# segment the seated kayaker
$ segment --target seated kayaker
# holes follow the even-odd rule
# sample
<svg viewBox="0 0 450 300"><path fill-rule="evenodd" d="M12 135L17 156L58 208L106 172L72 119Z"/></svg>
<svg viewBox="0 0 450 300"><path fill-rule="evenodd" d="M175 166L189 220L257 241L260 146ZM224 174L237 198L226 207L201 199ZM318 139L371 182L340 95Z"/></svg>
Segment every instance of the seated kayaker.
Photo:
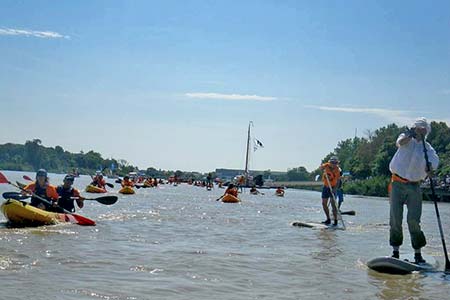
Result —
<svg viewBox="0 0 450 300"><path fill-rule="evenodd" d="M125 186L134 187L134 185L133 181L130 180L129 176L125 176L122 181L121 183L122 187L127 187Z"/></svg>
<svg viewBox="0 0 450 300"><path fill-rule="evenodd" d="M254 186L251 187L250 192L252 194L256 195L260 193L256 188L255 184Z"/></svg>
<svg viewBox="0 0 450 300"><path fill-rule="evenodd" d="M102 174L101 173L97 173L95 177L93 177L93 181L89 184L97 187L105 189L106 183L105 179L104 179Z"/></svg>
<svg viewBox="0 0 450 300"><path fill-rule="evenodd" d="M50 184L49 185L49 180L46 169L39 169L36 174L36 182L31 183L24 187L25 193L29 192L41 197L47 200L55 206L56 206L57 202L59 196L56 190L56 187ZM51 210L52 206L44 202L38 198L32 195L30 204L35 207L45 210Z"/></svg>
<svg viewBox="0 0 450 300"><path fill-rule="evenodd" d="M71 187L74 181L74 177L71 175L66 175L64 179L63 184L57 187L57 192L59 196L58 203L59 206L71 212L75 212L74 199L80 209L84 206L84 198L80 194L78 189Z"/></svg>
<svg viewBox="0 0 450 300"><path fill-rule="evenodd" d="M282 187L278 187L276 191L276 194L279 195L284 195L285 192L283 188Z"/></svg>
<svg viewBox="0 0 450 300"><path fill-rule="evenodd" d="M152 178L148 177L150 178L146 178L143 184L145 185L143 186L149 187L153 187L154 183L153 185L153 181Z"/></svg>
<svg viewBox="0 0 450 300"><path fill-rule="evenodd" d="M238 190L234 184L229 184L223 196L226 196L224 195L229 194L235 197L238 197Z"/></svg>

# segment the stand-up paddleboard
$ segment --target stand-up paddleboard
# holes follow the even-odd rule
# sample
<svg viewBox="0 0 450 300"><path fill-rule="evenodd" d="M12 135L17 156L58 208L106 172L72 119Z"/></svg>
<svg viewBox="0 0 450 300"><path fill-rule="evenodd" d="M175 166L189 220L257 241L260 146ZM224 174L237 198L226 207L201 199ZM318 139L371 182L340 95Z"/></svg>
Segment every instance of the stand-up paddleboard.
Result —
<svg viewBox="0 0 450 300"><path fill-rule="evenodd" d="M331 224L330 225L326 225L322 223L310 222L295 221L291 223L292 226L299 227L317 229L321 229L340 230L344 230L341 223L338 223L337 227Z"/></svg>
<svg viewBox="0 0 450 300"><path fill-rule="evenodd" d="M369 268L382 273L397 274L407 274L415 271L420 272L424 272L436 270L438 263L432 256L424 255L423 256L427 263L417 264L414 263L414 254L409 254L401 255L399 259L388 256L381 257L377 257L368 261L367 264Z"/></svg>

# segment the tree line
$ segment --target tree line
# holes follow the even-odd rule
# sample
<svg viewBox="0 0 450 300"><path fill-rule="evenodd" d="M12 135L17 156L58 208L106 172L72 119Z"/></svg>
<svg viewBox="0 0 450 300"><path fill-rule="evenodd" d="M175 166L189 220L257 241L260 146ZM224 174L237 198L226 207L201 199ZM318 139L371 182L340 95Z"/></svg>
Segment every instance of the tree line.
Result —
<svg viewBox="0 0 450 300"><path fill-rule="evenodd" d="M50 172L59 173L72 173L75 169L81 174L93 174L99 170L108 175L117 175L122 177L130 172L135 172L139 171L137 167L130 164L125 159L106 159L102 158L101 154L93 151L86 152L72 153L65 150L60 146L50 147L43 146L41 139L34 139L30 141L26 141L24 145L9 143L0 145L0 169L6 170L27 171L36 171L41 168L43 168ZM144 171L146 176L161 178L166 178L175 175L179 178L185 179L201 180L207 175L197 172L184 172L180 170L163 170L150 167Z"/></svg>

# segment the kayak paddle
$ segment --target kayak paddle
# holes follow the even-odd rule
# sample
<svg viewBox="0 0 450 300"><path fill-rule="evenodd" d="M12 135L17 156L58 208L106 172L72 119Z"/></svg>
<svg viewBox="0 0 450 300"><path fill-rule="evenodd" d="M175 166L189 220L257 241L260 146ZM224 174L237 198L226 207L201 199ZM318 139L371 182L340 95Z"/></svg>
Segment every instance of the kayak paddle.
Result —
<svg viewBox="0 0 450 300"><path fill-rule="evenodd" d="M70 215L72 217L66 216L66 221L75 221L76 224L86 226L95 226L95 221L89 219L80 215L71 212L58 206L58 208L62 210L66 215ZM9 184L16 187L25 192L29 193L29 191L24 190L24 189L17 185L11 182L6 178L4 174L0 172L0 184ZM43 202L50 206L53 206L53 203L52 203L46 199L32 192L31 191L31 195L36 198L37 198Z"/></svg>
<svg viewBox="0 0 450 300"><path fill-rule="evenodd" d="M20 193L16 192L4 192L2 195L2 196L4 199L8 199L23 200L28 198L31 196L24 195Z"/></svg>
<svg viewBox="0 0 450 300"><path fill-rule="evenodd" d="M111 205L117 202L118 198L117 196L100 196L102 197L94 198L86 198L82 197L83 200L93 200L105 205Z"/></svg>
<svg viewBox="0 0 450 300"><path fill-rule="evenodd" d="M355 216L356 214L357 213L353 210L349 211L341 211L340 214L343 215L350 215Z"/></svg>

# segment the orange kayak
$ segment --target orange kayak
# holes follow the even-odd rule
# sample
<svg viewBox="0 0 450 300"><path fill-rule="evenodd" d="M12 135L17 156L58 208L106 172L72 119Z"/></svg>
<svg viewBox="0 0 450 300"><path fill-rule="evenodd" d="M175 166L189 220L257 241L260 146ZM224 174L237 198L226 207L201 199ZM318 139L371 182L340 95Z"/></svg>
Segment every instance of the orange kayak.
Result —
<svg viewBox="0 0 450 300"><path fill-rule="evenodd" d="M122 194L134 194L135 192L135 191L132 187L128 186L124 186L126 187L121 188L118 192Z"/></svg>
<svg viewBox="0 0 450 300"><path fill-rule="evenodd" d="M86 192L91 193L105 193L108 191L104 188L102 188L92 185L88 185L85 189Z"/></svg>
<svg viewBox="0 0 450 300"><path fill-rule="evenodd" d="M240 202L240 199L230 194L226 194L222 199L222 202L227 203L236 203Z"/></svg>

